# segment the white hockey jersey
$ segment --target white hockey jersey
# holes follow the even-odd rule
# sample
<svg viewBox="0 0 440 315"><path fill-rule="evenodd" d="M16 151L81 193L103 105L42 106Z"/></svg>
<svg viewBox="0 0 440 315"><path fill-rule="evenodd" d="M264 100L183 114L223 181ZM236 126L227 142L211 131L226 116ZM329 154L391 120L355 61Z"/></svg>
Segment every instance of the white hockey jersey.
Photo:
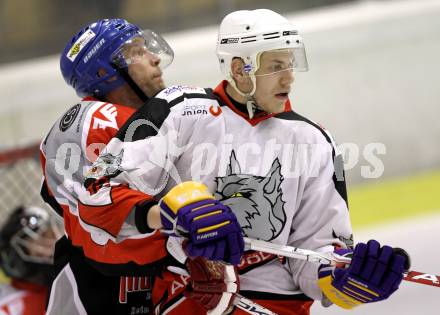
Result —
<svg viewBox="0 0 440 315"><path fill-rule="evenodd" d="M280 114L257 113L252 120L229 100L225 92L227 82L223 81L214 91L197 87L173 86L164 90L150 101L151 107L139 112L137 118L130 121L108 145L104 154L95 163L88 176L101 184L96 191L82 196L82 203L95 207L108 205L111 201L110 193L113 187L125 185L153 196L161 197L177 183L192 180L204 183L216 197L232 209L241 225L245 236L266 241L324 252L334 251L334 246L346 247L351 245L352 237L341 156L337 154L334 142L328 132L314 123L291 110L290 103L286 102L286 111ZM283 261L272 256L253 252L244 256L241 263L240 285L243 292L254 292L252 296L264 298L264 294L288 295L304 294L313 299L321 299L321 293L317 285L317 266L303 261L291 259ZM132 141L133 132L143 133L143 139Z"/></svg>

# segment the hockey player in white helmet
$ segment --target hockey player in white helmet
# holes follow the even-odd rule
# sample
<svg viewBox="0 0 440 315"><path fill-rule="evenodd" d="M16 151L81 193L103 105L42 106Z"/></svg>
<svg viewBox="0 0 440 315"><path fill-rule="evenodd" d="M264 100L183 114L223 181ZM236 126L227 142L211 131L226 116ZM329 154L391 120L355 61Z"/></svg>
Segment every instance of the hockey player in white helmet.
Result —
<svg viewBox="0 0 440 315"><path fill-rule="evenodd" d="M308 71L308 66L303 41L296 28L284 17L270 10L262 9L251 11L236 11L226 16L221 23L218 37L216 53L219 59L221 71L230 83L226 90L233 98L246 105L250 119L252 119L257 109L263 110L267 113L279 113L285 110L285 104L294 80L293 71Z"/></svg>
<svg viewBox="0 0 440 315"><path fill-rule="evenodd" d="M106 193L106 188L123 184L146 193L153 194L160 200L159 207L154 206L147 210L151 216L169 217L172 224L162 227L169 230L171 225L185 233L184 224L171 216L178 211L189 213L188 221L210 222L203 209L187 205L193 201L197 205L199 195L206 196L206 189L222 204L233 211L245 236L278 244L310 249L321 252L337 252L344 255L354 254L353 263L346 269L315 265L302 260L282 259L274 255L246 250L238 265L240 294L259 303L280 315L307 315L314 300L321 300L326 306L333 303L347 309L362 304L384 300L397 290L402 279L404 257L394 253L391 247L381 245L373 239L366 244L358 243L353 252L353 241L348 209L342 159L329 132L310 120L293 111L289 98L296 71L306 71L308 67L303 41L295 25L282 16L270 10L262 9L250 11L238 11L228 14L221 23L217 43L217 54L225 79L214 90L196 87L180 86L169 87L150 100L150 104L161 104L170 110L155 117L153 131L151 124L137 125L146 137L142 140L130 141L129 131L133 126L126 125L109 144L106 152L120 159L118 170L109 174L114 165L102 163L91 169L88 182L105 183L94 187L99 192L87 200L99 208L99 201ZM191 296L206 308L241 314L247 313L233 306L234 289L225 293L220 289L226 285L239 284L234 281L215 281L209 285L211 277L193 277L190 283ZM138 114L138 124L153 116L153 111ZM189 249L194 256L203 251L193 246ZM172 187L183 182L178 191ZM158 219L159 224L167 221Z"/></svg>

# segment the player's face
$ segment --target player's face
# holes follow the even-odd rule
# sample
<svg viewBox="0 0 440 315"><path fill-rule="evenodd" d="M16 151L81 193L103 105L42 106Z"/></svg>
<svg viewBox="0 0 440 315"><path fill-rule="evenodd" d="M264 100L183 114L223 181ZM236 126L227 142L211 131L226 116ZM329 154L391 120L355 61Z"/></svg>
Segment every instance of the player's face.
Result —
<svg viewBox="0 0 440 315"><path fill-rule="evenodd" d="M54 229L50 228L39 235L39 237L34 239L30 238L26 241L28 242L27 248L29 256L36 257L44 259L47 259L48 263L52 261L56 242L60 236Z"/></svg>
<svg viewBox="0 0 440 315"><path fill-rule="evenodd" d="M128 73L133 80L142 90L147 96L151 97L164 88L165 86L162 76L162 72L159 66L161 59L149 52L145 46L145 42L143 38L139 37L133 39L130 44L125 46L123 52L125 59L130 61L128 65Z"/></svg>
<svg viewBox="0 0 440 315"><path fill-rule="evenodd" d="M278 113L284 111L285 102L288 100L288 94L290 93L292 85L294 81L293 64L293 54L291 50L276 50L274 51L263 52L260 56L260 68L255 72L257 86L254 96L256 103L265 111L271 113Z"/></svg>

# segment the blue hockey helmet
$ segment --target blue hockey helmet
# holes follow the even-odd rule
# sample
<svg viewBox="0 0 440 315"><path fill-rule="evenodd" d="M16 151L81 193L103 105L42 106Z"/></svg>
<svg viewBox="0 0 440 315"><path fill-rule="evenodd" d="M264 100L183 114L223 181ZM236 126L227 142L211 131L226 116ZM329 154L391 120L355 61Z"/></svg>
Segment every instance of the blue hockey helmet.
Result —
<svg viewBox="0 0 440 315"><path fill-rule="evenodd" d="M140 90L128 74L126 69L128 65L137 62L127 58L123 51L124 46L132 44L134 38L141 38L144 50L160 58L160 68L164 68L172 62L174 55L173 51L166 41L159 35L150 30L143 31L135 25L130 23L123 19L103 19L89 25L77 33L67 44L60 58L60 68L65 81L72 86L80 97L93 96L101 98L111 91L125 83L129 84L139 96Z"/></svg>

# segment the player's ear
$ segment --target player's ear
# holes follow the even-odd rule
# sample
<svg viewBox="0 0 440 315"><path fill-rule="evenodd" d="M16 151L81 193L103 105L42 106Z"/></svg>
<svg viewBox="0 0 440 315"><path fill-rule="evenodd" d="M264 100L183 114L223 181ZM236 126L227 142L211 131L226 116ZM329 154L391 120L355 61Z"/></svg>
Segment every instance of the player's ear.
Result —
<svg viewBox="0 0 440 315"><path fill-rule="evenodd" d="M105 69L101 68L100 70L99 68L97 75L100 77L105 76L107 72L106 71Z"/></svg>
<svg viewBox="0 0 440 315"><path fill-rule="evenodd" d="M231 68L230 70L231 76L234 80L239 88L243 90L247 90L252 83L248 73L244 71L244 67L245 63L244 63L243 59L242 59L238 57L234 57L231 63Z"/></svg>
<svg viewBox="0 0 440 315"><path fill-rule="evenodd" d="M248 75L243 71L244 65L244 63L242 59L237 57L234 57L231 63L231 75L236 81L239 80L243 80L244 77Z"/></svg>

